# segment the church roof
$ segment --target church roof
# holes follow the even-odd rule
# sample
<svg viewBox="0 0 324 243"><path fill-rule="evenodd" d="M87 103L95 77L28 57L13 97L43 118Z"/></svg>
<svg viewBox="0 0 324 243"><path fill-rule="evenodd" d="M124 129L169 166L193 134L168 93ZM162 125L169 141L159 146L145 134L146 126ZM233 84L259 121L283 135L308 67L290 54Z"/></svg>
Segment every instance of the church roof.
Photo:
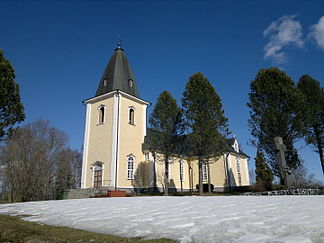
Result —
<svg viewBox="0 0 324 243"><path fill-rule="evenodd" d="M189 141L187 135L182 135L180 136L176 136L175 139L177 141L177 145L174 152L177 154L177 153L181 153L181 155L190 157L191 156L195 156L194 151L190 150ZM225 146L224 153L230 153L240 155L244 157L249 158L249 156L244 153L240 148L239 152L235 151L235 150L232 145L233 145L236 139L237 138L228 138L227 137ZM151 128L147 128L147 130L146 134L147 134L144 139L144 143L142 145L142 150L150 150L150 140L154 134Z"/></svg>
<svg viewBox="0 0 324 243"><path fill-rule="evenodd" d="M109 61L101 78L96 92L96 96L98 96L116 90L120 90L124 92L139 98L139 92L138 92L134 76L123 49L119 46L115 50Z"/></svg>

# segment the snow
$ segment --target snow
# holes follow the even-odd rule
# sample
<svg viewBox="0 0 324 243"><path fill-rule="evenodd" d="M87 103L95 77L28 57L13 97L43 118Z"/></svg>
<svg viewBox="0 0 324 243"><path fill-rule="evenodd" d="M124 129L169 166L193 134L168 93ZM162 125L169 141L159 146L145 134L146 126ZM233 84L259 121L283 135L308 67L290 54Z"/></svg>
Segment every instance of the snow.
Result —
<svg viewBox="0 0 324 243"><path fill-rule="evenodd" d="M189 197L157 197L102 198L33 202L10 204L0 204L0 213L12 215L33 215L23 219L46 224L71 227L95 232L112 234L127 237L142 237L147 239L162 238L168 238L184 242L278 242L295 243L324 242L324 196L249 196L232 196L224 197L220 196L202 197L195 196Z"/></svg>

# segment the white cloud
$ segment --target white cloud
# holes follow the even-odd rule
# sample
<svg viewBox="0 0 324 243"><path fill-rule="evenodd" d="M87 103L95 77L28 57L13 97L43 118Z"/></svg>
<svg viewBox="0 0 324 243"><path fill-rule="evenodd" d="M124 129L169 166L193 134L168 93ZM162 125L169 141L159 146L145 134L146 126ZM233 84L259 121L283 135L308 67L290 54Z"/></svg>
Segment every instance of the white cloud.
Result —
<svg viewBox="0 0 324 243"><path fill-rule="evenodd" d="M281 63L285 61L286 57L285 58L284 48L291 45L294 45L300 48L303 47L304 43L302 39L301 40L302 34L302 27L299 21L295 20L296 15L292 15L288 16L281 16L278 20L273 22L264 30L263 35L269 39L269 42L265 45L264 50L265 54L264 55L265 58L270 58L277 63Z"/></svg>
<svg viewBox="0 0 324 243"><path fill-rule="evenodd" d="M318 23L311 26L310 29L311 31L309 35L310 35L310 37L314 38L317 44L320 48L324 50L324 16L322 16L318 21Z"/></svg>

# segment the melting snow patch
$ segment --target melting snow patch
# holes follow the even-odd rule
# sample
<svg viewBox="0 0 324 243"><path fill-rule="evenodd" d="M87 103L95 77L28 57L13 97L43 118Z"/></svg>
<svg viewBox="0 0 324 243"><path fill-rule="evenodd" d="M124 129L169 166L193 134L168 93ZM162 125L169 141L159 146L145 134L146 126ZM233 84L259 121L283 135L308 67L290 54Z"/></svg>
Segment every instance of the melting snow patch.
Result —
<svg viewBox="0 0 324 243"><path fill-rule="evenodd" d="M120 198L106 198L35 202L11 204L0 204L0 213L11 215L33 215L23 219L46 224L65 226L96 232L111 234L127 237L132 237L136 236L151 239L164 237L177 240L183 243L196 242L208 243L215 242L266 242L297 243L324 242L324 196L284 196L262 197L249 197L234 196L230 197L142 197Z"/></svg>

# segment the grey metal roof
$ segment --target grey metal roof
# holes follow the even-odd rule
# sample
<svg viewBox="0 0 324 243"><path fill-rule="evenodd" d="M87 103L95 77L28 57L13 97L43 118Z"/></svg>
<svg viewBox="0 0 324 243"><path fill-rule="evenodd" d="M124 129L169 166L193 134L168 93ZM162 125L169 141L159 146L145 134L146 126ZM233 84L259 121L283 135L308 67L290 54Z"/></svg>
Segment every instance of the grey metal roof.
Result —
<svg viewBox="0 0 324 243"><path fill-rule="evenodd" d="M182 156L192 157L190 156L195 156L194 151L190 150L189 141L187 135L176 136L177 145L178 144L175 149L177 151L174 151L176 154L180 152ZM235 138L228 138L226 139L225 152L226 152L243 156L249 158L249 156L244 153L241 149L237 153L235 150L232 146L235 142ZM147 128L147 130L146 134L147 134L144 139L144 143L142 145L142 149L146 150L150 150L150 144L149 146L150 141L149 141L152 136L154 135L152 130L151 128Z"/></svg>
<svg viewBox="0 0 324 243"><path fill-rule="evenodd" d="M129 64L123 49L118 47L114 52L108 63L102 76L96 92L96 96L98 96L116 90L120 90L124 92L132 95L139 98L139 93L137 89L135 78L132 72Z"/></svg>

